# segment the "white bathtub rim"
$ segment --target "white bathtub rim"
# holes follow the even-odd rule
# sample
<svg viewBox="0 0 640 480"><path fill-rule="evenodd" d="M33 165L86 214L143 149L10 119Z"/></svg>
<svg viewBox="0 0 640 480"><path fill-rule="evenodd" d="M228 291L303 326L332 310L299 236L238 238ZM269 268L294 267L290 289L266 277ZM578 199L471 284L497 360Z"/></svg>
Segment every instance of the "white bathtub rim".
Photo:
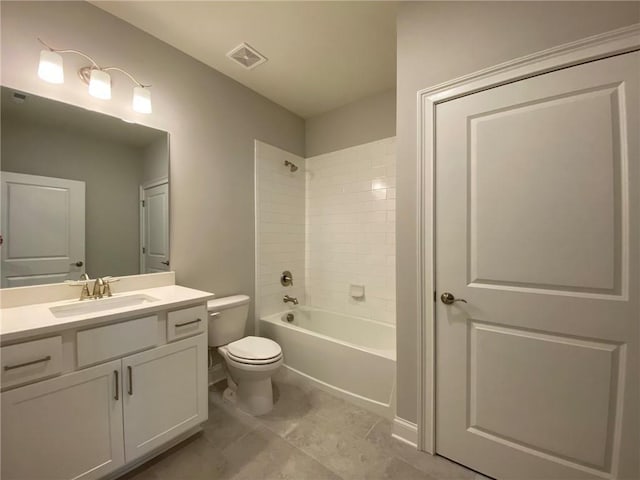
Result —
<svg viewBox="0 0 640 480"><path fill-rule="evenodd" d="M295 312L295 310L287 310L280 313L261 317L259 321L264 321L286 328L292 329L296 331L309 332L315 336L333 342L368 353L388 359L396 362L396 350L382 350L355 344L343 340L292 324L286 322L281 319L281 316L289 312ZM391 327L395 331L394 325L367 319L363 317L359 317L353 316L354 318ZM316 309L324 312L333 313L344 316L349 316L336 312L331 312L327 310Z"/></svg>
<svg viewBox="0 0 640 480"><path fill-rule="evenodd" d="M395 416L395 412L393 407L393 403L386 404L357 394L332 385L315 378L285 364L280 367L279 373L276 374L276 381L279 376L285 375L285 379L295 382L301 382L308 383L333 394L359 407L363 408L381 416L389 420L393 420Z"/></svg>
<svg viewBox="0 0 640 480"><path fill-rule="evenodd" d="M324 312L340 316L353 318L367 322L372 323L383 326L393 328L391 329L396 330L396 324L382 321L360 316L332 310L312 306L308 305L301 304L297 306L280 312L267 315L267 317L270 317L278 315L282 315L288 313L294 313L298 310L312 310Z"/></svg>

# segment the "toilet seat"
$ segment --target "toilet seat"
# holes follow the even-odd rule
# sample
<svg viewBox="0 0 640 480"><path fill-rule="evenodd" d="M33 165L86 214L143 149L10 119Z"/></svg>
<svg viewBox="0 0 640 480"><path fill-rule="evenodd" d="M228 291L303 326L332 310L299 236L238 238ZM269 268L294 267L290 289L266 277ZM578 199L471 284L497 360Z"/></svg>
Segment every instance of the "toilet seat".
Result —
<svg viewBox="0 0 640 480"><path fill-rule="evenodd" d="M269 359L255 360L249 360L241 358L236 357L232 355L227 352L229 359L235 362L245 365L266 365L278 362L283 358L281 354L277 356Z"/></svg>
<svg viewBox="0 0 640 480"><path fill-rule="evenodd" d="M229 357L236 362L251 365L263 365L278 362L282 357L282 351L280 346L272 340L262 337L248 336L227 345L226 350Z"/></svg>

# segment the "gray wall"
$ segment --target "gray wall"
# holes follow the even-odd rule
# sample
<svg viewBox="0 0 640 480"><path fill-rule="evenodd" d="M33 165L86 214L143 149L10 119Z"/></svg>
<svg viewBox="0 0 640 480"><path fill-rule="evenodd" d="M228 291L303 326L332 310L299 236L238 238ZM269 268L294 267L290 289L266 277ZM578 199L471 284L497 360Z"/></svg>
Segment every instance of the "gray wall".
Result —
<svg viewBox="0 0 640 480"><path fill-rule="evenodd" d="M396 135L396 93L395 88L387 91L361 99L339 108L311 118L306 120L306 157L309 157L366 143Z"/></svg>
<svg viewBox="0 0 640 480"><path fill-rule="evenodd" d="M92 277L110 275L118 276L139 274L139 185L143 170L141 149L94 137L86 134L78 135L67 130L21 122L14 120L8 121L3 117L1 135L2 170L12 172L84 181L86 190L85 252L86 272Z"/></svg>
<svg viewBox="0 0 640 480"><path fill-rule="evenodd" d="M397 89L398 93L397 226L397 365L398 378L397 415L414 423L417 417L417 307L418 293L416 289L417 268L416 261L416 155L416 91L518 57L588 36L635 23L640 22L640 2L405 2L398 15Z"/></svg>
<svg viewBox="0 0 640 480"><path fill-rule="evenodd" d="M168 139L160 137L142 150L143 160L142 184L143 183L160 179L169 175L169 162L167 146Z"/></svg>
<svg viewBox="0 0 640 480"><path fill-rule="evenodd" d="M171 267L176 271L178 284L214 292L220 296L238 293L254 294L254 138L298 154L304 154L304 120L227 77L149 35L85 2L1 2L2 84L141 123L170 132L171 238ZM37 36L59 48L80 49L104 65L116 65L128 70L141 81L152 84L153 115L133 113L130 106L133 84L114 71L113 100L103 101L90 97L74 71L87 62L74 55L64 55L66 81L63 85L51 85L40 80L36 74L40 49Z"/></svg>

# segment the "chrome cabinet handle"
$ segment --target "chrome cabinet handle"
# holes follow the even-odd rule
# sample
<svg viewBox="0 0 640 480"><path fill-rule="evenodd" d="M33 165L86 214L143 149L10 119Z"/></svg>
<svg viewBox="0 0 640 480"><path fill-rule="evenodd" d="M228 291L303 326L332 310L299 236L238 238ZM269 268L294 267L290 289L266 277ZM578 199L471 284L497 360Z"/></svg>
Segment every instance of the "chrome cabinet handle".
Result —
<svg viewBox="0 0 640 480"><path fill-rule="evenodd" d="M461 298L457 299L455 297L452 293L448 292L444 292L440 297L443 304L450 305L456 302L460 302L467 303L467 301L466 300Z"/></svg>
<svg viewBox="0 0 640 480"><path fill-rule="evenodd" d="M6 371L7 371L15 369L32 365L45 362L51 360L51 355L46 355L48 356L42 358L27 362L15 365L7 365L3 367L5 372Z"/></svg>
<svg viewBox="0 0 640 480"><path fill-rule="evenodd" d="M129 380L128 393L129 395L133 395L133 386L132 371L132 367L130 366L127 367L128 371Z"/></svg>
<svg viewBox="0 0 640 480"><path fill-rule="evenodd" d="M114 373L115 387L115 391L114 400L119 400L119 373L116 369L112 372Z"/></svg>
<svg viewBox="0 0 640 480"><path fill-rule="evenodd" d="M197 323L203 321L199 318L195 320L182 323L179 324L177 323L173 326L177 327L181 327Z"/></svg>

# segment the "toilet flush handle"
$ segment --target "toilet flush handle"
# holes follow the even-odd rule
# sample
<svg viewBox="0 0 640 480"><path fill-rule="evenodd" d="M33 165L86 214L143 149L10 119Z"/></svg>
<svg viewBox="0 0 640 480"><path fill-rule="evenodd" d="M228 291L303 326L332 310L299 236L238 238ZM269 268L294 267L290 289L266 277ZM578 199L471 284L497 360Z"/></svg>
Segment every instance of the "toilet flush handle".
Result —
<svg viewBox="0 0 640 480"><path fill-rule="evenodd" d="M213 313L209 313L209 317L212 318L219 316L220 316L220 312L211 312Z"/></svg>

